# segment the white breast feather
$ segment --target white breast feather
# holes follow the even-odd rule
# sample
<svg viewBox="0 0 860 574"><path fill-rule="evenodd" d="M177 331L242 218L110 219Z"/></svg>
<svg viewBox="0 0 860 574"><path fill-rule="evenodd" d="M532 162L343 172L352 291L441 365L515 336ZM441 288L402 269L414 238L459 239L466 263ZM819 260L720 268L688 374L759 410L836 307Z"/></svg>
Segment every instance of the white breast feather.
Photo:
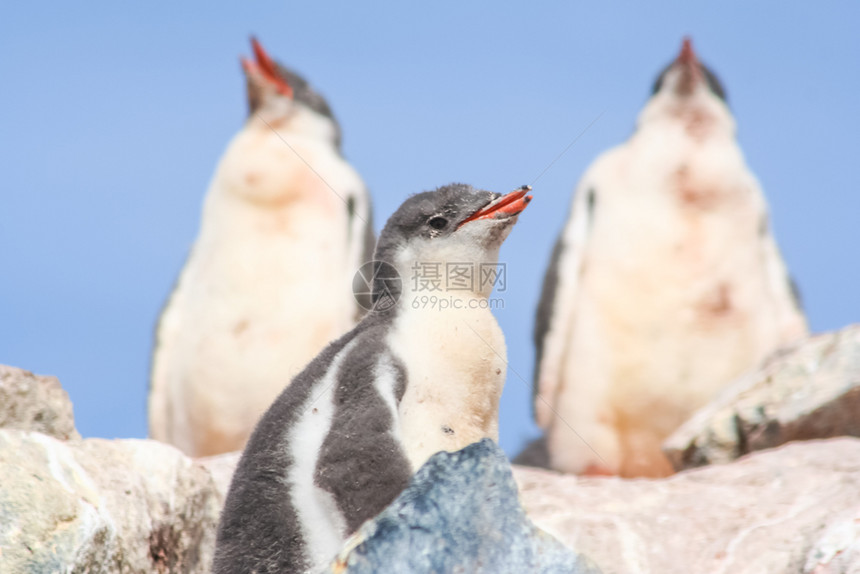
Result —
<svg viewBox="0 0 860 574"><path fill-rule="evenodd" d="M275 397L326 344L350 328L354 322L356 305L351 292L351 277L358 267L363 224L356 220L352 237L347 237L346 196L353 196L360 217L369 221L369 203L364 185L349 165L328 144L282 134L291 148L266 126L248 127L236 137L222 160L208 192L198 238L159 327L158 346L154 359L150 403L152 435L197 455L241 448L254 424ZM324 177L325 183L296 156L296 151Z"/></svg>
<svg viewBox="0 0 860 574"><path fill-rule="evenodd" d="M419 468L431 455L443 450L454 451L485 437L498 440L498 406L506 374L506 349L503 335L490 310L464 308L459 310L413 309L406 304L397 318L387 341L393 352L406 366L408 383L399 408L399 418L404 448L414 470ZM475 299L470 296L463 299L465 306ZM452 429L452 433L445 433L442 426Z"/></svg>
<svg viewBox="0 0 860 574"><path fill-rule="evenodd" d="M638 131L629 142L599 157L583 177L564 236L566 248L559 266L559 282L539 376L539 391L569 423L582 432L591 424L606 424L616 416L628 417L627 424L647 424L631 417L646 417L654 424L657 434L668 432L721 387L779 347L806 334L805 320L792 301L784 266L772 236L758 231L766 214L766 202L733 137L715 137L695 145L670 127ZM597 194L594 221L586 221L584 195L592 186ZM536 403L539 424L547 428L556 416L538 399ZM605 450L614 449L608 436Z"/></svg>

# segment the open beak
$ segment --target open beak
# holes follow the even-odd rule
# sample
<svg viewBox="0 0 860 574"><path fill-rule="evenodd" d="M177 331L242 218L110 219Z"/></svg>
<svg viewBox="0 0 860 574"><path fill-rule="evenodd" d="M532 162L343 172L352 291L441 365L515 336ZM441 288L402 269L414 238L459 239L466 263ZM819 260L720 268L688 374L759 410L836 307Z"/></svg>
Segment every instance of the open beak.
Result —
<svg viewBox="0 0 860 574"><path fill-rule="evenodd" d="M272 84L278 92L290 98L293 98L293 88L280 75L274 62L254 36L251 41L255 59L241 58L242 66L246 74L250 77L261 77Z"/></svg>
<svg viewBox="0 0 860 574"><path fill-rule="evenodd" d="M515 216L522 212L533 198L527 193L531 190L531 186L525 185L519 189L501 196L494 200L465 219L458 226L458 228L471 221L490 219L503 219Z"/></svg>

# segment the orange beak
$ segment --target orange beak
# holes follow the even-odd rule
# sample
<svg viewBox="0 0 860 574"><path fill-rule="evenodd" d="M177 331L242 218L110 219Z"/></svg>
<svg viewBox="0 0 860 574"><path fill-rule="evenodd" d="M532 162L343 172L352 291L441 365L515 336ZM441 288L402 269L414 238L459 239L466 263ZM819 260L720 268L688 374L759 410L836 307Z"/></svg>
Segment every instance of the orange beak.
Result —
<svg viewBox="0 0 860 574"><path fill-rule="evenodd" d="M241 58L242 67L249 76L258 75L262 77L274 85L278 92L290 98L293 98L293 89L279 73L276 65L254 36L251 39L252 48L255 56L255 60L251 60L246 58Z"/></svg>
<svg viewBox="0 0 860 574"><path fill-rule="evenodd" d="M469 222L484 219L498 219L515 216L522 212L533 198L531 195L527 195L531 190L531 186L526 185L517 190L504 195L491 202L487 205L474 213L459 224L458 228Z"/></svg>
<svg viewBox="0 0 860 574"><path fill-rule="evenodd" d="M680 95L690 95L694 90L696 85L704 80L704 78L699 61L692 47L692 40L688 37L684 37L682 44L681 50L675 62L675 66L680 68L682 75L675 91Z"/></svg>
<svg viewBox="0 0 860 574"><path fill-rule="evenodd" d="M676 61L684 65L688 65L697 63L697 58L695 52L693 51L691 38L687 36L683 38L681 51Z"/></svg>

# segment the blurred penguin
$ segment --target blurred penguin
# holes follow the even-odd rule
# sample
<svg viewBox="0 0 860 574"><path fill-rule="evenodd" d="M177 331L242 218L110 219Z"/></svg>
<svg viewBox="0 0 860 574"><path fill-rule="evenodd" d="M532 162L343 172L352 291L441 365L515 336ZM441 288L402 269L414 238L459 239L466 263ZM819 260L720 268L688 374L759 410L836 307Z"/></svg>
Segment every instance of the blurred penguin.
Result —
<svg viewBox="0 0 860 574"><path fill-rule="evenodd" d="M577 186L569 219L556 243L545 279L536 324L535 414L539 425L544 429L549 466L568 473L663 477L673 471L661 451L661 442L720 389L776 349L807 335L807 323L769 226L766 200L735 139L735 123L719 80L698 59L688 38L684 40L679 57L663 70L628 142L597 157ZM536 461L541 441L526 450L524 460Z"/></svg>
<svg viewBox="0 0 860 574"><path fill-rule="evenodd" d="M159 321L152 365L149 410L150 436L175 445L192 456L203 456L241 449L263 412L296 374L331 341L350 329L363 313L351 290L353 274L371 257L374 245L369 195L362 180L340 153L340 129L326 101L301 77L273 61L256 40L252 39L254 59L242 59L251 116L229 145L216 170L205 199L199 234Z"/></svg>

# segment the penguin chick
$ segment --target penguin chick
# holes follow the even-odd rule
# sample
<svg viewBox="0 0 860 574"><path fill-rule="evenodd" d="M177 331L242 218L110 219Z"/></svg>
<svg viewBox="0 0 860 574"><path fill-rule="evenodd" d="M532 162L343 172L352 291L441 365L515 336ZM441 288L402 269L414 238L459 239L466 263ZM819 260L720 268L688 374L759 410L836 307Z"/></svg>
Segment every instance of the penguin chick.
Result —
<svg viewBox="0 0 860 574"><path fill-rule="evenodd" d="M685 38L680 55L660 75L629 141L595 159L578 184L569 219L558 239L544 283L534 334L537 350L534 405L537 420L546 435L550 467L564 472L632 476L664 476L672 469L660 449L663 439L736 377L776 349L808 334L806 322L769 225L765 199L736 142L734 121L717 77L695 57L690 40Z"/></svg>
<svg viewBox="0 0 860 574"><path fill-rule="evenodd" d="M496 265L499 248L530 199L525 189L503 195L454 184L411 197L391 216L379 238L372 292L375 307L353 330L328 346L282 393L260 421L246 447L232 481L219 525L213 573L220 574L244 572L269 573L316 572L331 560L351 533L390 503L403 490L414 471L436 452L458 450L484 437L497 438L498 404L504 382L506 351L502 334L486 303L493 285L475 283L470 290L444 293L452 298L448 310L415 304L421 281L411 281L415 269L425 263Z"/></svg>
<svg viewBox="0 0 860 574"><path fill-rule="evenodd" d="M150 435L155 439L175 445L191 456L203 456L241 449L261 415L283 388L324 346L353 327L362 312L351 292L351 277L372 254L373 236L369 195L361 179L340 153L340 129L327 103L301 77L273 62L257 41L252 39L255 58L243 60L251 115L221 159L207 193L198 236L158 324L152 363L149 409Z"/></svg>

